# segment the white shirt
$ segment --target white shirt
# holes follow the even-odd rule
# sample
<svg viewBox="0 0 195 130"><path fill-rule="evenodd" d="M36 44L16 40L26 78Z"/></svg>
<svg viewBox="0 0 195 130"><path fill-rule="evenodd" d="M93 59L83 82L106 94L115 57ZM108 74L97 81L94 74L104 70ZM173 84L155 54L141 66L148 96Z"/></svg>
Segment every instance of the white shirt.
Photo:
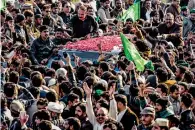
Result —
<svg viewBox="0 0 195 130"><path fill-rule="evenodd" d="M117 117L117 122L120 122L125 113L127 109L126 107L126 109L120 112Z"/></svg>

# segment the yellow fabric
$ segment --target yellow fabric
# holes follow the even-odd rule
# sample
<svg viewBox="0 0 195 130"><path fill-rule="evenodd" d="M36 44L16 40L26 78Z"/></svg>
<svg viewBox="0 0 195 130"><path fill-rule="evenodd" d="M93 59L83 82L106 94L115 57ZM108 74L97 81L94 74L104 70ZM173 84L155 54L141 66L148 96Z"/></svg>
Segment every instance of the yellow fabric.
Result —
<svg viewBox="0 0 195 130"><path fill-rule="evenodd" d="M168 80L165 82L164 83L169 87L175 84L176 82L176 80Z"/></svg>

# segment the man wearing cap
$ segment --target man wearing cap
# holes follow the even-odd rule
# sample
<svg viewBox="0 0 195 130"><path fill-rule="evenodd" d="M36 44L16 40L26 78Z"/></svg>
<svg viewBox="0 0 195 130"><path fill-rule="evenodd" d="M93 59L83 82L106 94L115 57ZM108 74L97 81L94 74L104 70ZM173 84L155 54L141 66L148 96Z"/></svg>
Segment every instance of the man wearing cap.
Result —
<svg viewBox="0 0 195 130"><path fill-rule="evenodd" d="M152 129L153 130L169 130L169 120L161 118L157 118L155 121L155 123Z"/></svg>
<svg viewBox="0 0 195 130"><path fill-rule="evenodd" d="M187 37L189 32L195 32L195 9L191 9L193 10L190 10L190 14L189 18L184 18L183 27L183 37Z"/></svg>
<svg viewBox="0 0 195 130"><path fill-rule="evenodd" d="M62 129L63 129L64 120L61 115L61 113L62 113L64 108L63 104L58 103L54 102L49 102L48 106L47 107L47 108L51 115L52 121L52 123Z"/></svg>
<svg viewBox="0 0 195 130"><path fill-rule="evenodd" d="M48 60L49 56L53 53L53 49L56 47L50 39L49 36L49 30L48 26L47 26L44 25L40 27L40 37L34 40L31 46L30 52L31 51L32 60L33 60L35 64L45 64Z"/></svg>
<svg viewBox="0 0 195 130"><path fill-rule="evenodd" d="M155 109L151 107L146 107L142 110L141 115L141 119L142 123L139 125L138 125L137 129L140 130L144 130L142 129L147 130L151 130L153 126L155 117Z"/></svg>
<svg viewBox="0 0 195 130"><path fill-rule="evenodd" d="M185 18L189 17L188 16L188 10L187 6L182 6L181 9L181 15Z"/></svg>

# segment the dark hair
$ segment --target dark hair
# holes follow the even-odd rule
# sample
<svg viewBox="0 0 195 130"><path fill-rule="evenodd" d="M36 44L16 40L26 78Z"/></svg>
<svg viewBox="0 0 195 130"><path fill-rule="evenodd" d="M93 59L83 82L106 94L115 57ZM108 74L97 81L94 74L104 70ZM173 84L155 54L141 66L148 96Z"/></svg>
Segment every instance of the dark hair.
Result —
<svg viewBox="0 0 195 130"><path fill-rule="evenodd" d="M25 10L24 12L24 16L27 18L28 17L33 17L34 15L34 13L33 12L29 10Z"/></svg>
<svg viewBox="0 0 195 130"><path fill-rule="evenodd" d="M158 88L160 88L162 92L162 93L166 93L167 96L168 92L168 86L164 83L160 83L162 84L158 84L157 87Z"/></svg>
<svg viewBox="0 0 195 130"><path fill-rule="evenodd" d="M127 97L125 95L119 94L116 96L115 97L116 102L121 102L125 107L127 104Z"/></svg>
<svg viewBox="0 0 195 130"><path fill-rule="evenodd" d="M178 127L180 123L180 121L174 114L173 116L169 116L167 117L169 121L170 122L172 123L170 124L175 124L175 127Z"/></svg>
<svg viewBox="0 0 195 130"><path fill-rule="evenodd" d="M58 97L55 91L49 91L46 95L46 100L47 98L48 102L56 102L58 99Z"/></svg>
<svg viewBox="0 0 195 130"><path fill-rule="evenodd" d="M169 89L170 93L174 93L176 89L178 92L179 90L179 85L177 84L175 84L171 86L170 87Z"/></svg>
<svg viewBox="0 0 195 130"><path fill-rule="evenodd" d="M48 103L47 99L41 98L39 98L37 102L37 105L42 105L40 106L44 105L47 106L48 104Z"/></svg>
<svg viewBox="0 0 195 130"><path fill-rule="evenodd" d="M190 93L193 97L194 99L195 97L195 86L191 86L188 91L188 93Z"/></svg>
<svg viewBox="0 0 195 130"><path fill-rule="evenodd" d="M159 98L156 100L156 104L157 103L161 105L162 109L166 109L166 108L168 104L168 99L164 98Z"/></svg>
<svg viewBox="0 0 195 130"><path fill-rule="evenodd" d="M103 83L99 82L95 84L93 90L95 90L95 91L99 89L99 90L106 91L108 86L107 86Z"/></svg>
<svg viewBox="0 0 195 130"><path fill-rule="evenodd" d="M182 93L181 99L181 103L182 101L186 108L187 107L188 108L192 105L193 99L192 95L188 93L184 93L183 95Z"/></svg>
<svg viewBox="0 0 195 130"><path fill-rule="evenodd" d="M78 67L78 68L76 72L78 80L82 80L82 81L86 78L84 76L87 72L87 68L85 66L82 66Z"/></svg>
<svg viewBox="0 0 195 130"><path fill-rule="evenodd" d="M117 62L118 68L122 68L120 69L125 70L127 65L122 61L119 61Z"/></svg>
<svg viewBox="0 0 195 130"><path fill-rule="evenodd" d="M104 71L102 72L109 71L109 66L107 62L101 62L99 65L99 67Z"/></svg>
<svg viewBox="0 0 195 130"><path fill-rule="evenodd" d="M186 71L186 67L182 66L178 66L178 68L180 71L180 73L184 74Z"/></svg>
<svg viewBox="0 0 195 130"><path fill-rule="evenodd" d="M19 80L19 73L15 71L12 71L9 76L9 81L14 83L17 84Z"/></svg>
<svg viewBox="0 0 195 130"><path fill-rule="evenodd" d="M190 83L192 83L194 79L194 74L190 71L186 71L184 75L184 78L185 82Z"/></svg>
<svg viewBox="0 0 195 130"><path fill-rule="evenodd" d="M183 86L186 92L187 89L188 91L189 89L188 84L184 82L179 82L178 85Z"/></svg>
<svg viewBox="0 0 195 130"><path fill-rule="evenodd" d="M160 98L159 94L155 93L151 93L153 94L148 94L148 98L155 104L157 99Z"/></svg>
<svg viewBox="0 0 195 130"><path fill-rule="evenodd" d="M27 67L23 67L25 68L22 68L22 74L26 77L30 79L31 69Z"/></svg>
<svg viewBox="0 0 195 130"><path fill-rule="evenodd" d="M159 80L159 82L164 82L168 80L168 73L165 69L161 68L158 68L156 71L157 76Z"/></svg>
<svg viewBox="0 0 195 130"><path fill-rule="evenodd" d="M37 98L40 94L40 92L39 88L35 87L30 87L29 89L30 93L34 96L33 97Z"/></svg>
<svg viewBox="0 0 195 130"><path fill-rule="evenodd" d="M15 93L17 96L18 92L18 89L16 85L16 84L9 82L8 82L6 83L5 84L3 88L4 88L4 93L7 97L11 97L14 96Z"/></svg>
<svg viewBox="0 0 195 130"><path fill-rule="evenodd" d="M137 84L131 84L129 90L130 94L133 96L138 96L139 90Z"/></svg>
<svg viewBox="0 0 195 130"><path fill-rule="evenodd" d="M51 78L54 74L55 76L55 70L50 68L46 70L46 76L50 76Z"/></svg>
<svg viewBox="0 0 195 130"><path fill-rule="evenodd" d="M84 82L86 82L89 87L94 86L95 82L95 78L91 76L87 76L84 80Z"/></svg>
<svg viewBox="0 0 195 130"><path fill-rule="evenodd" d="M70 117L66 119L68 122L69 126L73 126L74 128L74 130L80 130L81 126L80 120L78 118L74 117Z"/></svg>
<svg viewBox="0 0 195 130"><path fill-rule="evenodd" d="M73 87L72 89L71 87L71 91L70 89L71 93L74 93L78 95L80 100L82 100L84 97L84 90L82 88L78 87Z"/></svg>
<svg viewBox="0 0 195 130"><path fill-rule="evenodd" d="M32 77L32 82L33 86L38 87L40 87L43 83L43 79L41 75L37 74Z"/></svg>
<svg viewBox="0 0 195 130"><path fill-rule="evenodd" d="M70 93L67 98L68 103L69 101L72 102L76 99L79 99L79 96L78 95L74 93Z"/></svg>
<svg viewBox="0 0 195 130"><path fill-rule="evenodd" d="M59 84L59 87L60 91L61 91L66 94L69 94L70 92L70 90L72 86L70 82L68 81L63 81L63 82Z"/></svg>
<svg viewBox="0 0 195 130"><path fill-rule="evenodd" d="M108 110L109 110L109 103L104 99L99 99L101 100L98 100L97 104L98 102L100 106Z"/></svg>
<svg viewBox="0 0 195 130"><path fill-rule="evenodd" d="M36 112L36 115L38 119L42 120L46 120L50 121L51 120L51 116L48 110L42 109L44 110L40 110Z"/></svg>
<svg viewBox="0 0 195 130"><path fill-rule="evenodd" d="M112 123L107 123L109 124L104 124L103 129L109 128L111 130L117 130L117 129L116 125Z"/></svg>
<svg viewBox="0 0 195 130"><path fill-rule="evenodd" d="M81 107L79 108L83 111L81 112L86 112L86 104L82 103L78 103L76 106L77 107Z"/></svg>
<svg viewBox="0 0 195 130"><path fill-rule="evenodd" d="M38 126L39 130L52 130L52 126L51 122L46 120L42 120Z"/></svg>
<svg viewBox="0 0 195 130"><path fill-rule="evenodd" d="M41 74L46 75L46 70L45 66L40 66L39 65L38 70Z"/></svg>
<svg viewBox="0 0 195 130"><path fill-rule="evenodd" d="M101 77L101 79L102 79L108 82L111 77L113 77L113 74L109 71L107 71L103 73Z"/></svg>
<svg viewBox="0 0 195 130"><path fill-rule="evenodd" d="M62 67L60 63L60 61L53 61L51 65L51 68L55 69L53 70L58 70L59 68L63 68Z"/></svg>

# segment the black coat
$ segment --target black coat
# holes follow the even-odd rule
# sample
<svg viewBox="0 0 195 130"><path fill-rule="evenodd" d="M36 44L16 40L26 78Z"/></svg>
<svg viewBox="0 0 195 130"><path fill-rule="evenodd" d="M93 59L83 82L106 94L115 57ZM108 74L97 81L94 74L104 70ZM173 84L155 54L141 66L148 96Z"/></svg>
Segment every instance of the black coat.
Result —
<svg viewBox="0 0 195 130"><path fill-rule="evenodd" d="M187 110L181 113L180 125L179 129L180 127L180 130L192 130L192 128L190 128L190 125L195 123L195 120L193 112L191 110Z"/></svg>
<svg viewBox="0 0 195 130"><path fill-rule="evenodd" d="M131 129L134 125L134 121L136 126L138 123L138 119L135 113L131 110L129 109L131 108L128 108L125 113L121 119L121 121L120 121L122 124L124 128L124 130L131 130Z"/></svg>

